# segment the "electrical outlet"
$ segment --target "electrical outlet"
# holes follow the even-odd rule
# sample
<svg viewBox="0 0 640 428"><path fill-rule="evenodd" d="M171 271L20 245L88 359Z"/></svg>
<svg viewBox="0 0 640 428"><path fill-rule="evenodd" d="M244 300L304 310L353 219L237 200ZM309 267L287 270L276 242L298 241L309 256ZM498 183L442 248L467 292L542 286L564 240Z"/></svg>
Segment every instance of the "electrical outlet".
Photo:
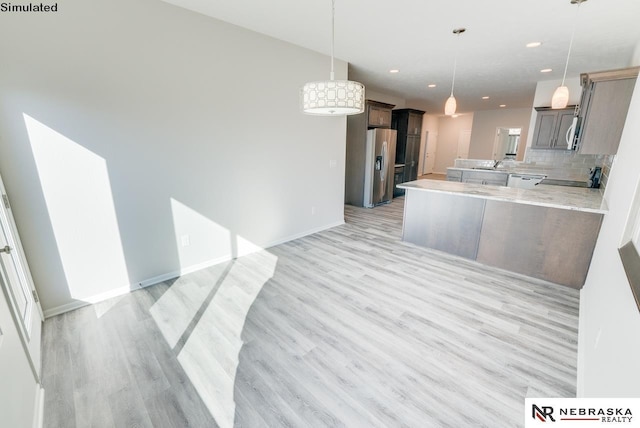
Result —
<svg viewBox="0 0 640 428"><path fill-rule="evenodd" d="M190 236L188 235L182 235L181 238L181 244L184 248L185 247L190 245Z"/></svg>
<svg viewBox="0 0 640 428"><path fill-rule="evenodd" d="M335 169L337 166L337 160L330 160L329 163L329 168L331 169Z"/></svg>
<svg viewBox="0 0 640 428"><path fill-rule="evenodd" d="M316 214L316 208L317 207L313 206L311 208L311 214L314 215Z"/></svg>

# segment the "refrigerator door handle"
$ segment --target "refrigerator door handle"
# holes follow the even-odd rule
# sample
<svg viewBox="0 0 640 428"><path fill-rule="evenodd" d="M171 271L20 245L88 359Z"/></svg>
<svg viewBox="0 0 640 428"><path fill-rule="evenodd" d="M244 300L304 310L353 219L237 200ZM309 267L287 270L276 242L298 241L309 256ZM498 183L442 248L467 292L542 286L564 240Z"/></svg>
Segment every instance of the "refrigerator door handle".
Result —
<svg viewBox="0 0 640 428"><path fill-rule="evenodd" d="M383 141L382 148L382 164L380 174L381 181L384 182L386 178L387 161L388 155L388 145L387 141Z"/></svg>

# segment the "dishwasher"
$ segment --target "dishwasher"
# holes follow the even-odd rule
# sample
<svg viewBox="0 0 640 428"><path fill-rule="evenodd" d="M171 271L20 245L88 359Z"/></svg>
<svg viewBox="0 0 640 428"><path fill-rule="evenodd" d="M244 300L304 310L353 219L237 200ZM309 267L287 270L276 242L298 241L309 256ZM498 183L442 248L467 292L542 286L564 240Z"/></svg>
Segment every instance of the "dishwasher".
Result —
<svg viewBox="0 0 640 428"><path fill-rule="evenodd" d="M510 174L508 178L507 185L509 187L531 189L533 188L546 178L546 175L532 174Z"/></svg>

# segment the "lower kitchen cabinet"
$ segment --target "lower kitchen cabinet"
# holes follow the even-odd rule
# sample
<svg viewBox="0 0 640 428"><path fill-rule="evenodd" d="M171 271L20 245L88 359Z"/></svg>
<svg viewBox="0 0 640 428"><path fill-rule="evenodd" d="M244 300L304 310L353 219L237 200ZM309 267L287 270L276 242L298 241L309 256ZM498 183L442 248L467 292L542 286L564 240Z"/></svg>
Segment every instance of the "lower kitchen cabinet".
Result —
<svg viewBox="0 0 640 428"><path fill-rule="evenodd" d="M394 182L393 197L403 196L405 194L405 190L395 187L399 184L403 183L404 181L404 171L405 167L403 166L397 166L395 167L394 178Z"/></svg>
<svg viewBox="0 0 640 428"><path fill-rule="evenodd" d="M447 181L461 182L462 180L462 172L461 170L457 170L450 168L448 168L446 177Z"/></svg>
<svg viewBox="0 0 640 428"><path fill-rule="evenodd" d="M447 171L447 181L454 181L478 184L502 186L507 186L509 174L505 172L495 171L469 170L458 170L450 168Z"/></svg>

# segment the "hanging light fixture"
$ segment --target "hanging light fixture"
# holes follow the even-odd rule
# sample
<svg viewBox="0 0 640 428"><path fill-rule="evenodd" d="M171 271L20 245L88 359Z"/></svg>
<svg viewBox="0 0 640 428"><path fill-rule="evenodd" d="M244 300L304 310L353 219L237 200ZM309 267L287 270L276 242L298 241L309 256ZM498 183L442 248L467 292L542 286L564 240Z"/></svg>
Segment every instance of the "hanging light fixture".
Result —
<svg viewBox="0 0 640 428"><path fill-rule="evenodd" d="M301 102L303 112L307 114L328 116L349 115L358 114L364 112L365 98L365 89L364 85L358 82L347 80L335 80L334 75L334 55L335 21L335 0L332 1L331 65L330 78L328 81L319 81L306 83L301 90Z"/></svg>
<svg viewBox="0 0 640 428"><path fill-rule="evenodd" d="M569 91L567 86L565 86L565 81L574 38L576 28L577 24L577 18L579 10L580 4L588 0L571 0L571 4L578 4L578 9L576 12L576 17L573 22L573 28L571 36L569 48L562 81L561 85L556 89L552 97L551 104L552 109L561 109L567 107L569 99Z"/></svg>
<svg viewBox="0 0 640 428"><path fill-rule="evenodd" d="M445 104L445 115L451 116L456 113L457 106L457 102L454 96L454 89L456 72L457 64L457 59L458 51L456 47L456 52L454 62L453 78L452 79L451 93ZM458 36L466 31L466 28L453 29L453 33Z"/></svg>

